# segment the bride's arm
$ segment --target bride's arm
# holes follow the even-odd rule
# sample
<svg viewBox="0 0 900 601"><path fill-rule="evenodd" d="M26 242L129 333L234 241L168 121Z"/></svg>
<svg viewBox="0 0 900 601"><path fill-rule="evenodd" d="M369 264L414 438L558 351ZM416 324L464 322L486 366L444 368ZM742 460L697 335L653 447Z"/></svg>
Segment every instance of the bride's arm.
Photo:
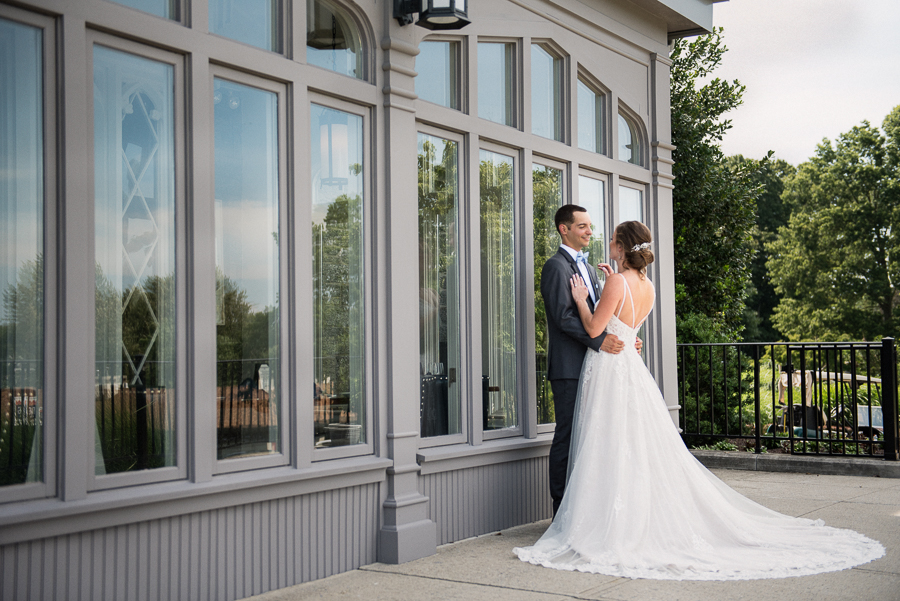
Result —
<svg viewBox="0 0 900 601"><path fill-rule="evenodd" d="M573 297L575 299L579 314L585 329L589 336L594 337L603 332L620 301L624 295L624 285L620 277L608 278L597 306L592 315L588 302L588 291L580 276L575 275L570 280Z"/></svg>

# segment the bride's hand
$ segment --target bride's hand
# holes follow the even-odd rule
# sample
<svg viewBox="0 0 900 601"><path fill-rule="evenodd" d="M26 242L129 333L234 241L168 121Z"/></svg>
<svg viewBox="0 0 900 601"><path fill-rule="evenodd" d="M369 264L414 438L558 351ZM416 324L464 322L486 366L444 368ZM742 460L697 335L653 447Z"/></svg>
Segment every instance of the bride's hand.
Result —
<svg viewBox="0 0 900 601"><path fill-rule="evenodd" d="M586 301L589 292L582 279L579 275L573 275L570 279L571 290L574 299L577 304L580 301Z"/></svg>
<svg viewBox="0 0 900 601"><path fill-rule="evenodd" d="M599 263L597 267L606 277L610 276L614 273L611 265L606 263Z"/></svg>

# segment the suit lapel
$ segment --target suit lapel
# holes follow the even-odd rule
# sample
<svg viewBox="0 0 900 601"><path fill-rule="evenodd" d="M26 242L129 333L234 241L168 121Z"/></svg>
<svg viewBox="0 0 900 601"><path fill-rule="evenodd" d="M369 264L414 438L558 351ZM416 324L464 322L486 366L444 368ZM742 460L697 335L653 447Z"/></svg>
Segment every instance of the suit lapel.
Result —
<svg viewBox="0 0 900 601"><path fill-rule="evenodd" d="M557 251L567 262L573 275L581 275L576 262L568 252L561 247ZM590 286L591 286L596 299L599 300L600 290L595 271L588 263L587 270L590 280ZM588 303L591 313L594 311L594 303Z"/></svg>

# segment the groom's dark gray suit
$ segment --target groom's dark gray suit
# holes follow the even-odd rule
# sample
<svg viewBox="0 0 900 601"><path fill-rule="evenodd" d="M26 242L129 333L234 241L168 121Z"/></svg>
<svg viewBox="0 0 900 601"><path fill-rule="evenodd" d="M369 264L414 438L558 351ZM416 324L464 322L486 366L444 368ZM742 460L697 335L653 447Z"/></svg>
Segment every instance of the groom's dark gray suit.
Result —
<svg viewBox="0 0 900 601"><path fill-rule="evenodd" d="M556 426L549 457L549 477L554 516L559 506L565 489L568 465L570 438L579 378L585 354L588 347L598 351L605 337L605 332L592 339L585 331L571 293L570 282L571 275L580 274L575 261L565 249L561 248L556 254L549 258L543 267L541 277L541 291L546 311L548 330L548 376L554 396ZM585 283L593 289L595 298L599 299L602 288L594 269L588 262L587 269L591 281ZM588 303L593 312L593 303Z"/></svg>

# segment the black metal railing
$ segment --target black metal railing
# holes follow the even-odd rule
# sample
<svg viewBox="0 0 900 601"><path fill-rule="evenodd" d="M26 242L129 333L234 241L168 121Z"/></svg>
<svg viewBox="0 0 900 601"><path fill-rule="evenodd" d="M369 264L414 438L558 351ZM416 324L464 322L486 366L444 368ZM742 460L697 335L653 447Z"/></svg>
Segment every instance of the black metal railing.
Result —
<svg viewBox="0 0 900 601"><path fill-rule="evenodd" d="M714 343L678 345L679 400L681 407L679 424L686 443L690 446L740 442L757 453L779 448L792 454L864 457L876 457L894 461L899 459L898 437L897 349L892 337L878 342L789 343Z"/></svg>

